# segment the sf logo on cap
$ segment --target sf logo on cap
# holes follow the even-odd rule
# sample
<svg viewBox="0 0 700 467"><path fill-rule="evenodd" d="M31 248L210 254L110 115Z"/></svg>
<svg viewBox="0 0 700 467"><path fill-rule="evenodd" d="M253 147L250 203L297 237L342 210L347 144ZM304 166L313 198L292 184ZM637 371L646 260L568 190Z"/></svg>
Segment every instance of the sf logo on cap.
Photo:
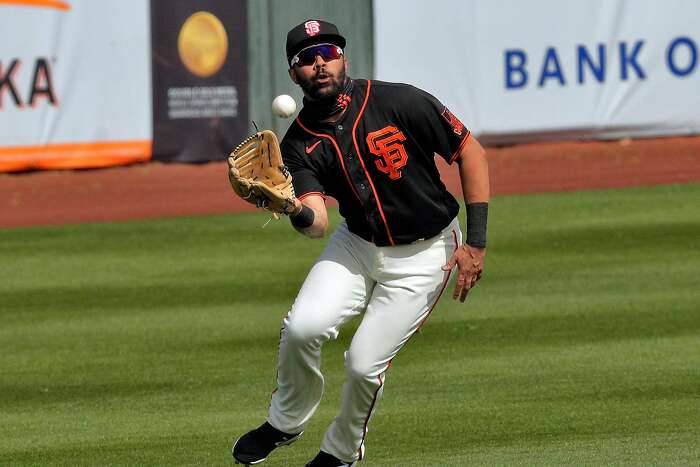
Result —
<svg viewBox="0 0 700 467"><path fill-rule="evenodd" d="M307 34L307 35L312 36L317 35L320 31L320 25L317 21L313 20L311 21L307 21L304 26L305 26L305 30Z"/></svg>

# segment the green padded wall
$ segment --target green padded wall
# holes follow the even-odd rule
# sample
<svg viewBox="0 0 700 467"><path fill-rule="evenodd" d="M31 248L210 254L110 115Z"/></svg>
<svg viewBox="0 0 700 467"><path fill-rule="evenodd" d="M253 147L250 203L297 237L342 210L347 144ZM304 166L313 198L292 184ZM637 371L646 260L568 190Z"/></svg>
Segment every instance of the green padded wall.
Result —
<svg viewBox="0 0 700 467"><path fill-rule="evenodd" d="M278 94L288 94L293 96L300 108L302 95L301 90L289 79L285 53L286 34L291 28L307 19L323 19L336 24L348 42L346 53L349 63L349 75L353 77L371 78L373 71L373 13L372 0L248 0L249 54L249 117L257 123L259 128L267 128L275 130L281 138L292 120L276 118L271 111L271 101Z"/></svg>

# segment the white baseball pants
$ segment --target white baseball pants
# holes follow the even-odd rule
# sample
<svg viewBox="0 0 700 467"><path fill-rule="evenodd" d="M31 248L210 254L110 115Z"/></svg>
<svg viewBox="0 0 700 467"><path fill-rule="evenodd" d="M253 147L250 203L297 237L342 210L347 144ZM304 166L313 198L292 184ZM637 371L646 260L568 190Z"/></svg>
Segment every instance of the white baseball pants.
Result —
<svg viewBox="0 0 700 467"><path fill-rule="evenodd" d="M339 226L327 246L310 271L290 311L284 320L280 339L277 386L272 396L268 420L271 425L286 433L299 433L317 409L322 396L324 380L320 370L322 344L336 338L342 325L364 311L364 316L345 355L346 381L342 390L341 410L328 429L320 448L346 462L362 459L368 422L381 396L386 373L394 357L428 317L448 283L451 274L440 269L450 259L462 240L458 222L456 218L439 236L407 245L380 248L350 232L344 222Z"/></svg>

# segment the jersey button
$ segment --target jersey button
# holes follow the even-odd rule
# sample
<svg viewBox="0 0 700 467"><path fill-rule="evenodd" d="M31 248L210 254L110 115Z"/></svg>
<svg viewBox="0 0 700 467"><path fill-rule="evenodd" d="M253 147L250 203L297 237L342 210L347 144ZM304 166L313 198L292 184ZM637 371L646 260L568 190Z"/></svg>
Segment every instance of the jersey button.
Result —
<svg viewBox="0 0 700 467"><path fill-rule="evenodd" d="M343 126L342 125L338 125L337 128L338 131L342 131L343 130Z"/></svg>
<svg viewBox="0 0 700 467"><path fill-rule="evenodd" d="M366 188L365 184L361 184L359 185L360 189L364 190Z"/></svg>

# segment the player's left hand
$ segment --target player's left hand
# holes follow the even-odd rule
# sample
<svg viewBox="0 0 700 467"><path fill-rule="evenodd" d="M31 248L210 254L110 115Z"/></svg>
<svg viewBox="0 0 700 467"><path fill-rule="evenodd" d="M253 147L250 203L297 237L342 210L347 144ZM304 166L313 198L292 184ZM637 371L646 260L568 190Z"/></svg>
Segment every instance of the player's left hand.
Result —
<svg viewBox="0 0 700 467"><path fill-rule="evenodd" d="M481 277L486 253L486 249L477 248L469 245L463 245L457 249L452 257L442 268L445 271L451 271L457 264L458 268L458 276L453 294L453 299L464 302L470 289L474 287L476 283Z"/></svg>
<svg viewBox="0 0 700 467"><path fill-rule="evenodd" d="M289 214L296 208L294 191L292 181L292 176L284 165L278 140L273 131L263 130L256 133L243 141L231 154L228 158L229 174L229 181L235 193L244 200L257 206L271 211L276 214Z"/></svg>

